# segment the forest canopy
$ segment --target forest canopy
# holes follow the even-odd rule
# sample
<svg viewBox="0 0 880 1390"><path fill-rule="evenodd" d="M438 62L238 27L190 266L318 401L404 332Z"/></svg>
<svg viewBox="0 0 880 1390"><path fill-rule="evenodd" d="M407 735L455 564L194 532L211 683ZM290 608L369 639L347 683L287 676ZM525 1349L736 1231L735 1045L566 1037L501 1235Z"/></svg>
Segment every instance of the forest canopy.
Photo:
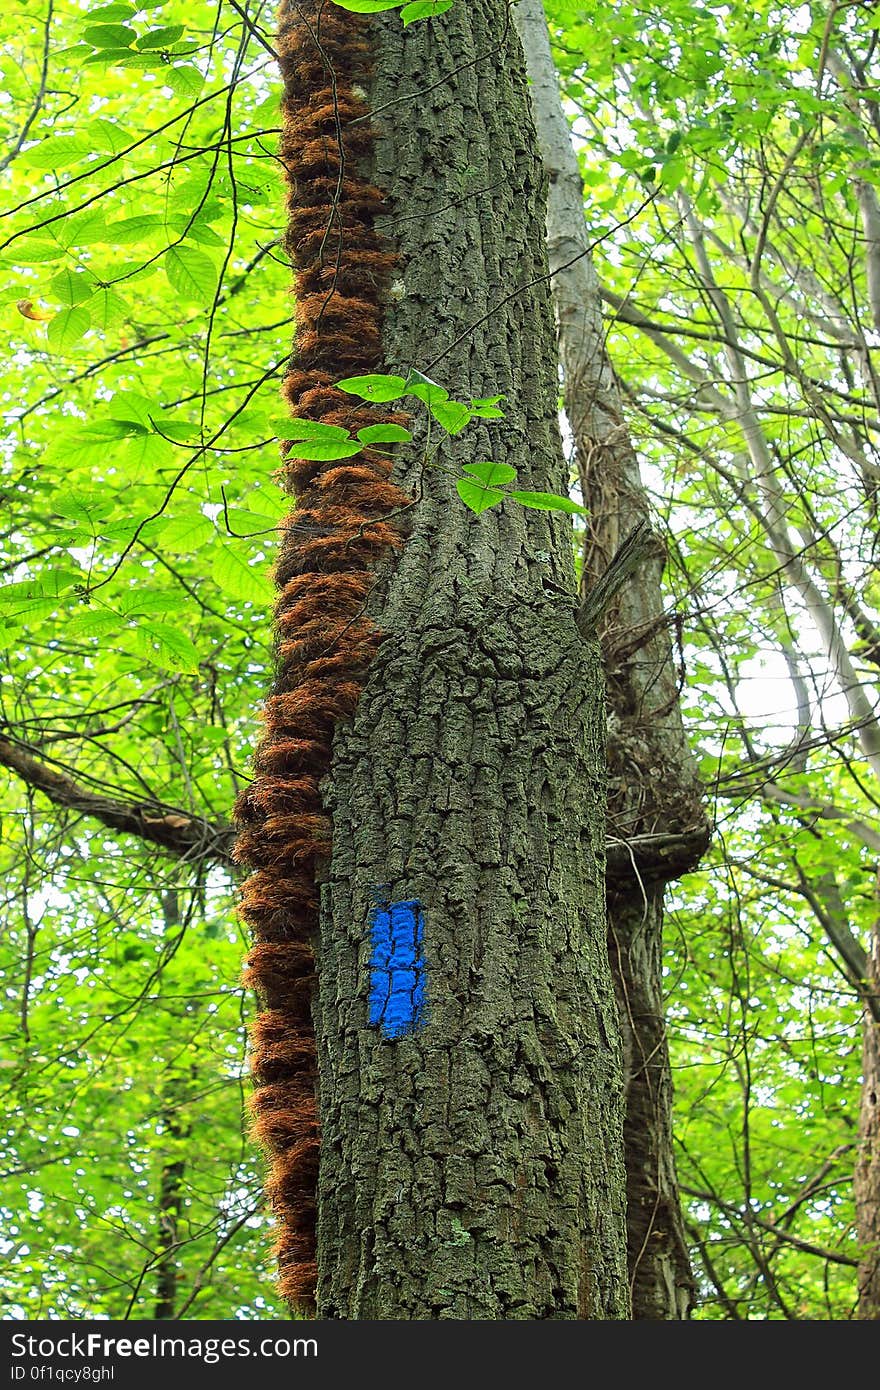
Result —
<svg viewBox="0 0 880 1390"><path fill-rule="evenodd" d="M272 569L287 498L280 485L278 440L291 438L281 387L294 332L273 7L258 0L167 0L163 5L30 0L2 12L0 311L5 337L0 468L0 798L4 992L0 1298L6 1318L269 1318L285 1314L275 1294L262 1160L249 1133L247 1032L254 1004L240 977L249 935L238 915L231 809L248 781L272 664ZM547 0L551 49L584 187L584 217L605 316L604 336L666 561L663 605L685 725L714 831L706 855L668 890L662 974L674 1091L674 1153L697 1292L697 1319L854 1319L864 1250L854 1188L868 1103L862 1077L879 1064L880 528L876 349L880 346L880 14L873 6L665 1L662 6ZM428 340L407 384L459 486L451 504L480 513L520 486L502 466L456 473L456 439L504 415L503 388L463 400ZM589 524L574 443L562 413L572 498L558 515L580 568ZM482 167L453 170L461 200L494 198ZM401 22L442 25L449 0ZM609 819L609 858L631 828Z"/></svg>

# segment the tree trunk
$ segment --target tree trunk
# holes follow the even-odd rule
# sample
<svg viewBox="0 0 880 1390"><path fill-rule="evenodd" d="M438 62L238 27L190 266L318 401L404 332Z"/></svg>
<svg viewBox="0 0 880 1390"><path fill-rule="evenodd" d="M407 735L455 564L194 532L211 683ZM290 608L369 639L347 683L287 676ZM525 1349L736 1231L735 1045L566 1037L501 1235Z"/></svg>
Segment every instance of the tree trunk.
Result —
<svg viewBox="0 0 880 1390"><path fill-rule="evenodd" d="M862 1251L859 1273L859 1294L858 1315L860 1319L880 1320L880 1025L870 1009L865 1008L863 1019L863 1075L859 1122L859 1152L854 1176L857 1234ZM867 987L880 1000L880 921L877 921L872 936Z"/></svg>
<svg viewBox="0 0 880 1390"><path fill-rule="evenodd" d="M173 1155L164 1162L161 1170L157 1214L159 1250L155 1268L155 1301L153 1317L157 1320L174 1320L177 1304L179 1269L179 1218L185 1195L184 1186L186 1167L182 1141L190 1139L191 1129L183 1117L184 1083L178 1078L165 1081L162 1090L160 1116L163 1135ZM178 895L173 888L160 894L166 936L181 923Z"/></svg>
<svg viewBox="0 0 880 1390"><path fill-rule="evenodd" d="M574 623L571 532L559 518L507 502L477 518L460 504L453 484L463 465L489 458L516 466L520 488L566 491L555 403L555 358L544 255L541 172L528 113L521 51L501 0L459 0L441 18L404 28L395 13L371 25L372 73L352 74L375 112L375 183L386 193L387 229L401 258L382 334L386 371L423 370L460 399L505 395L505 420L475 425L442 446L433 466L414 450L396 478L418 500L397 566L378 575L366 609L383 636L351 723L337 725L324 802L332 818L333 852L322 883L316 1006L321 1135L318 1214L318 1316L351 1319L618 1319L627 1317L619 1032L605 940L603 881L604 756L598 648L580 639ZM387 952L404 929L409 932L406 985L397 990ZM374 1004L386 970L391 1002ZM425 426L416 414L411 424L427 450Z"/></svg>
<svg viewBox="0 0 880 1390"><path fill-rule="evenodd" d="M608 696L609 821L608 935L625 1048L628 1261L635 1319L676 1319L688 1316L694 1289L676 1179L672 1145L671 1076L663 1015L662 962L663 884L696 866L709 838L696 771L681 721L677 680L661 586L665 550L658 538L649 557L623 590L600 630ZM599 580L621 541L650 515L647 498L625 421L619 390L605 347L605 325L584 212L584 188L560 98L542 0L521 0L514 12L527 59L538 139L549 182L547 233L565 406L574 439L583 497L591 512L585 535L583 577L586 590Z"/></svg>

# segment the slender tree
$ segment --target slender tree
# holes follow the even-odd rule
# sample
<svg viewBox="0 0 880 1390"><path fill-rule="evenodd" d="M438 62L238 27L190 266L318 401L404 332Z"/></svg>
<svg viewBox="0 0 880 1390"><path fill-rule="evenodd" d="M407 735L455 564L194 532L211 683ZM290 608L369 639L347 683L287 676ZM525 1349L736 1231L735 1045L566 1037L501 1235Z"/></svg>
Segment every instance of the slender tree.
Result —
<svg viewBox="0 0 880 1390"><path fill-rule="evenodd" d="M676 1179L672 1135L671 1075L664 1017L662 946L664 887L696 866L709 838L696 769L682 723L676 672L661 580L666 550L658 537L603 619L601 635L608 704L608 938L624 1042L626 1101L627 1240L633 1311L635 1318L672 1319L689 1315L694 1289ZM581 174L563 109L542 0L521 0L514 11L527 60L535 122L549 185L547 234L565 407L574 440L580 483L591 513L584 534L584 597L596 585L622 540L649 519L649 504L626 423L622 398L605 345L605 326L598 278L592 259Z"/></svg>

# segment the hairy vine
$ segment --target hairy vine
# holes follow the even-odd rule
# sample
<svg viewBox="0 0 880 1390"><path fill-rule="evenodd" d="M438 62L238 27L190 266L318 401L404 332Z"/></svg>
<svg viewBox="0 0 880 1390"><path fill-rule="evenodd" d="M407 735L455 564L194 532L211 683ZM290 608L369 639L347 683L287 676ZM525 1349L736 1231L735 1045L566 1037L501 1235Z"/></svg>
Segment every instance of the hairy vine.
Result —
<svg viewBox="0 0 880 1390"><path fill-rule="evenodd" d="M242 912L254 934L247 975L262 1004L252 1035L255 1132L270 1157L268 1196L277 1219L278 1291L296 1311L313 1311L317 1284L316 1210L319 1134L316 1095L316 1051L311 1009L319 919L317 881L331 850L331 823L322 806L320 783L330 770L334 727L352 715L381 634L363 612L378 563L403 543L397 517L412 501L390 479L392 463L369 448L344 463L303 456L322 452L294 442L283 445L285 483L297 501L286 521L275 572L277 671L265 709L265 729L255 757L255 779L238 801L237 858L254 870L244 886ZM281 153L289 184L287 250L295 270L296 335L283 390L295 420L355 429L403 418L353 401L333 384L351 372L370 371L382 361L382 300L396 257L373 225L385 202L364 174L373 137L366 116L363 84L369 73L368 19L319 0L282 0L277 50L284 84Z"/></svg>

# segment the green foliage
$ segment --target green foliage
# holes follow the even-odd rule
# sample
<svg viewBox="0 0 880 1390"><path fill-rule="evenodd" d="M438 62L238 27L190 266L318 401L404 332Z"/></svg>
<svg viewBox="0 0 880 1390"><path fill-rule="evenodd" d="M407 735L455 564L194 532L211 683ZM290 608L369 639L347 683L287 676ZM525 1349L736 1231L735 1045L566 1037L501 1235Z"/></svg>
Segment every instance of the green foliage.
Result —
<svg viewBox="0 0 880 1390"><path fill-rule="evenodd" d="M411 396L425 404L433 420L450 436L457 436L475 419L491 420L504 417L498 405L503 397L472 399L468 404L451 400L446 389L415 371L407 380L397 375L366 374L337 382L339 389L367 400L384 403ZM506 463L480 462L464 466L464 472L470 476L456 479L456 489L461 500L477 516L507 499L535 509L586 515L587 509L569 498L550 493L506 490L506 484L516 479L516 470ZM370 427L357 433L363 443L395 442L413 439L410 432L394 425ZM342 435L337 435L333 444L317 444L307 453L299 443L290 451L298 458L328 459L347 456L333 451L346 449Z"/></svg>
<svg viewBox="0 0 880 1390"><path fill-rule="evenodd" d="M806 892L833 879L849 930L866 946L872 937L874 855L861 831L875 823L875 791L821 642L789 593L738 472L744 448L740 414L712 407L732 378L714 300L698 276L685 198L730 300L771 457L780 464L779 508L816 555L815 578L833 595L850 586L841 625L866 689L875 689L880 587L862 557L876 546L876 497L858 476L853 450L876 470L870 322L859 188L878 184L880 153L826 66L835 42L857 56L869 93L877 83L870 18L856 6L829 13L781 3L721 10L696 0L667 0L662 9L551 0L555 52L569 110L577 123L597 266L612 309L608 335L658 515L670 521L669 607L680 611L685 713L719 823L714 855L675 892L665 968L677 1099L678 1157L705 1318L850 1318L855 1300L852 1169L859 1077L859 1007ZM246 775L270 665L271 556L288 501L273 481L283 439L298 458L350 458L362 448L419 447L431 467L438 436L450 461L464 429L503 417L501 396L458 401L423 375L355 377L337 384L358 400L407 403L415 423L348 429L286 418L278 391L292 337L288 267L279 241L284 191L277 158L277 75L256 20L202 0L147 7L58 0L52 14L47 82L41 80L48 8L37 4L3 14L1 149L6 212L0 240L0 316L6 341L0 493L0 735L83 789L145 812L222 825ZM1 1297L7 1317L151 1316L162 1264L173 1263L183 1317L275 1316L258 1159L246 1133L245 995L238 980L246 943L233 915L233 872L173 858L23 786L11 773L3 793L4 989ZM488 460L454 470L457 495L475 514L504 503L583 514L574 500L516 489L512 466ZM794 718L782 653L794 646L813 687L814 725L804 761L791 755ZM399 10L404 25L444 13L452 0L335 0L353 11ZM176 1242L169 1253L159 1217L163 1186L180 1163ZM759 281L775 320L752 283L757 227L778 180ZM768 781L796 801L761 799Z"/></svg>
<svg viewBox="0 0 880 1390"><path fill-rule="evenodd" d="M851 1318L856 1304L852 1177L859 1094L861 1012L854 985L826 930L830 903L861 949L869 949L876 921L875 859L864 831L876 821L877 783L845 684L877 708L877 646L858 644L880 621L870 564L878 543L876 496L878 436L872 300L864 228L880 173L880 146L870 92L877 80L876 33L864 8L808 7L765 0L748 9L674 0L649 15L639 7L549 0L548 10L562 88L575 124L598 272L608 310L608 345L630 407L629 423L670 542L669 604L679 611L685 713L718 822L716 847L706 869L681 883L667 957L680 1167L706 1318ZM816 625L821 603L853 659L853 675L843 676ZM795 564L785 566L768 530L791 546Z"/></svg>
<svg viewBox="0 0 880 1390"><path fill-rule="evenodd" d="M454 0L333 0L340 8L359 13L377 13L397 9L401 11L401 17L405 25L442 14L452 6Z"/></svg>

